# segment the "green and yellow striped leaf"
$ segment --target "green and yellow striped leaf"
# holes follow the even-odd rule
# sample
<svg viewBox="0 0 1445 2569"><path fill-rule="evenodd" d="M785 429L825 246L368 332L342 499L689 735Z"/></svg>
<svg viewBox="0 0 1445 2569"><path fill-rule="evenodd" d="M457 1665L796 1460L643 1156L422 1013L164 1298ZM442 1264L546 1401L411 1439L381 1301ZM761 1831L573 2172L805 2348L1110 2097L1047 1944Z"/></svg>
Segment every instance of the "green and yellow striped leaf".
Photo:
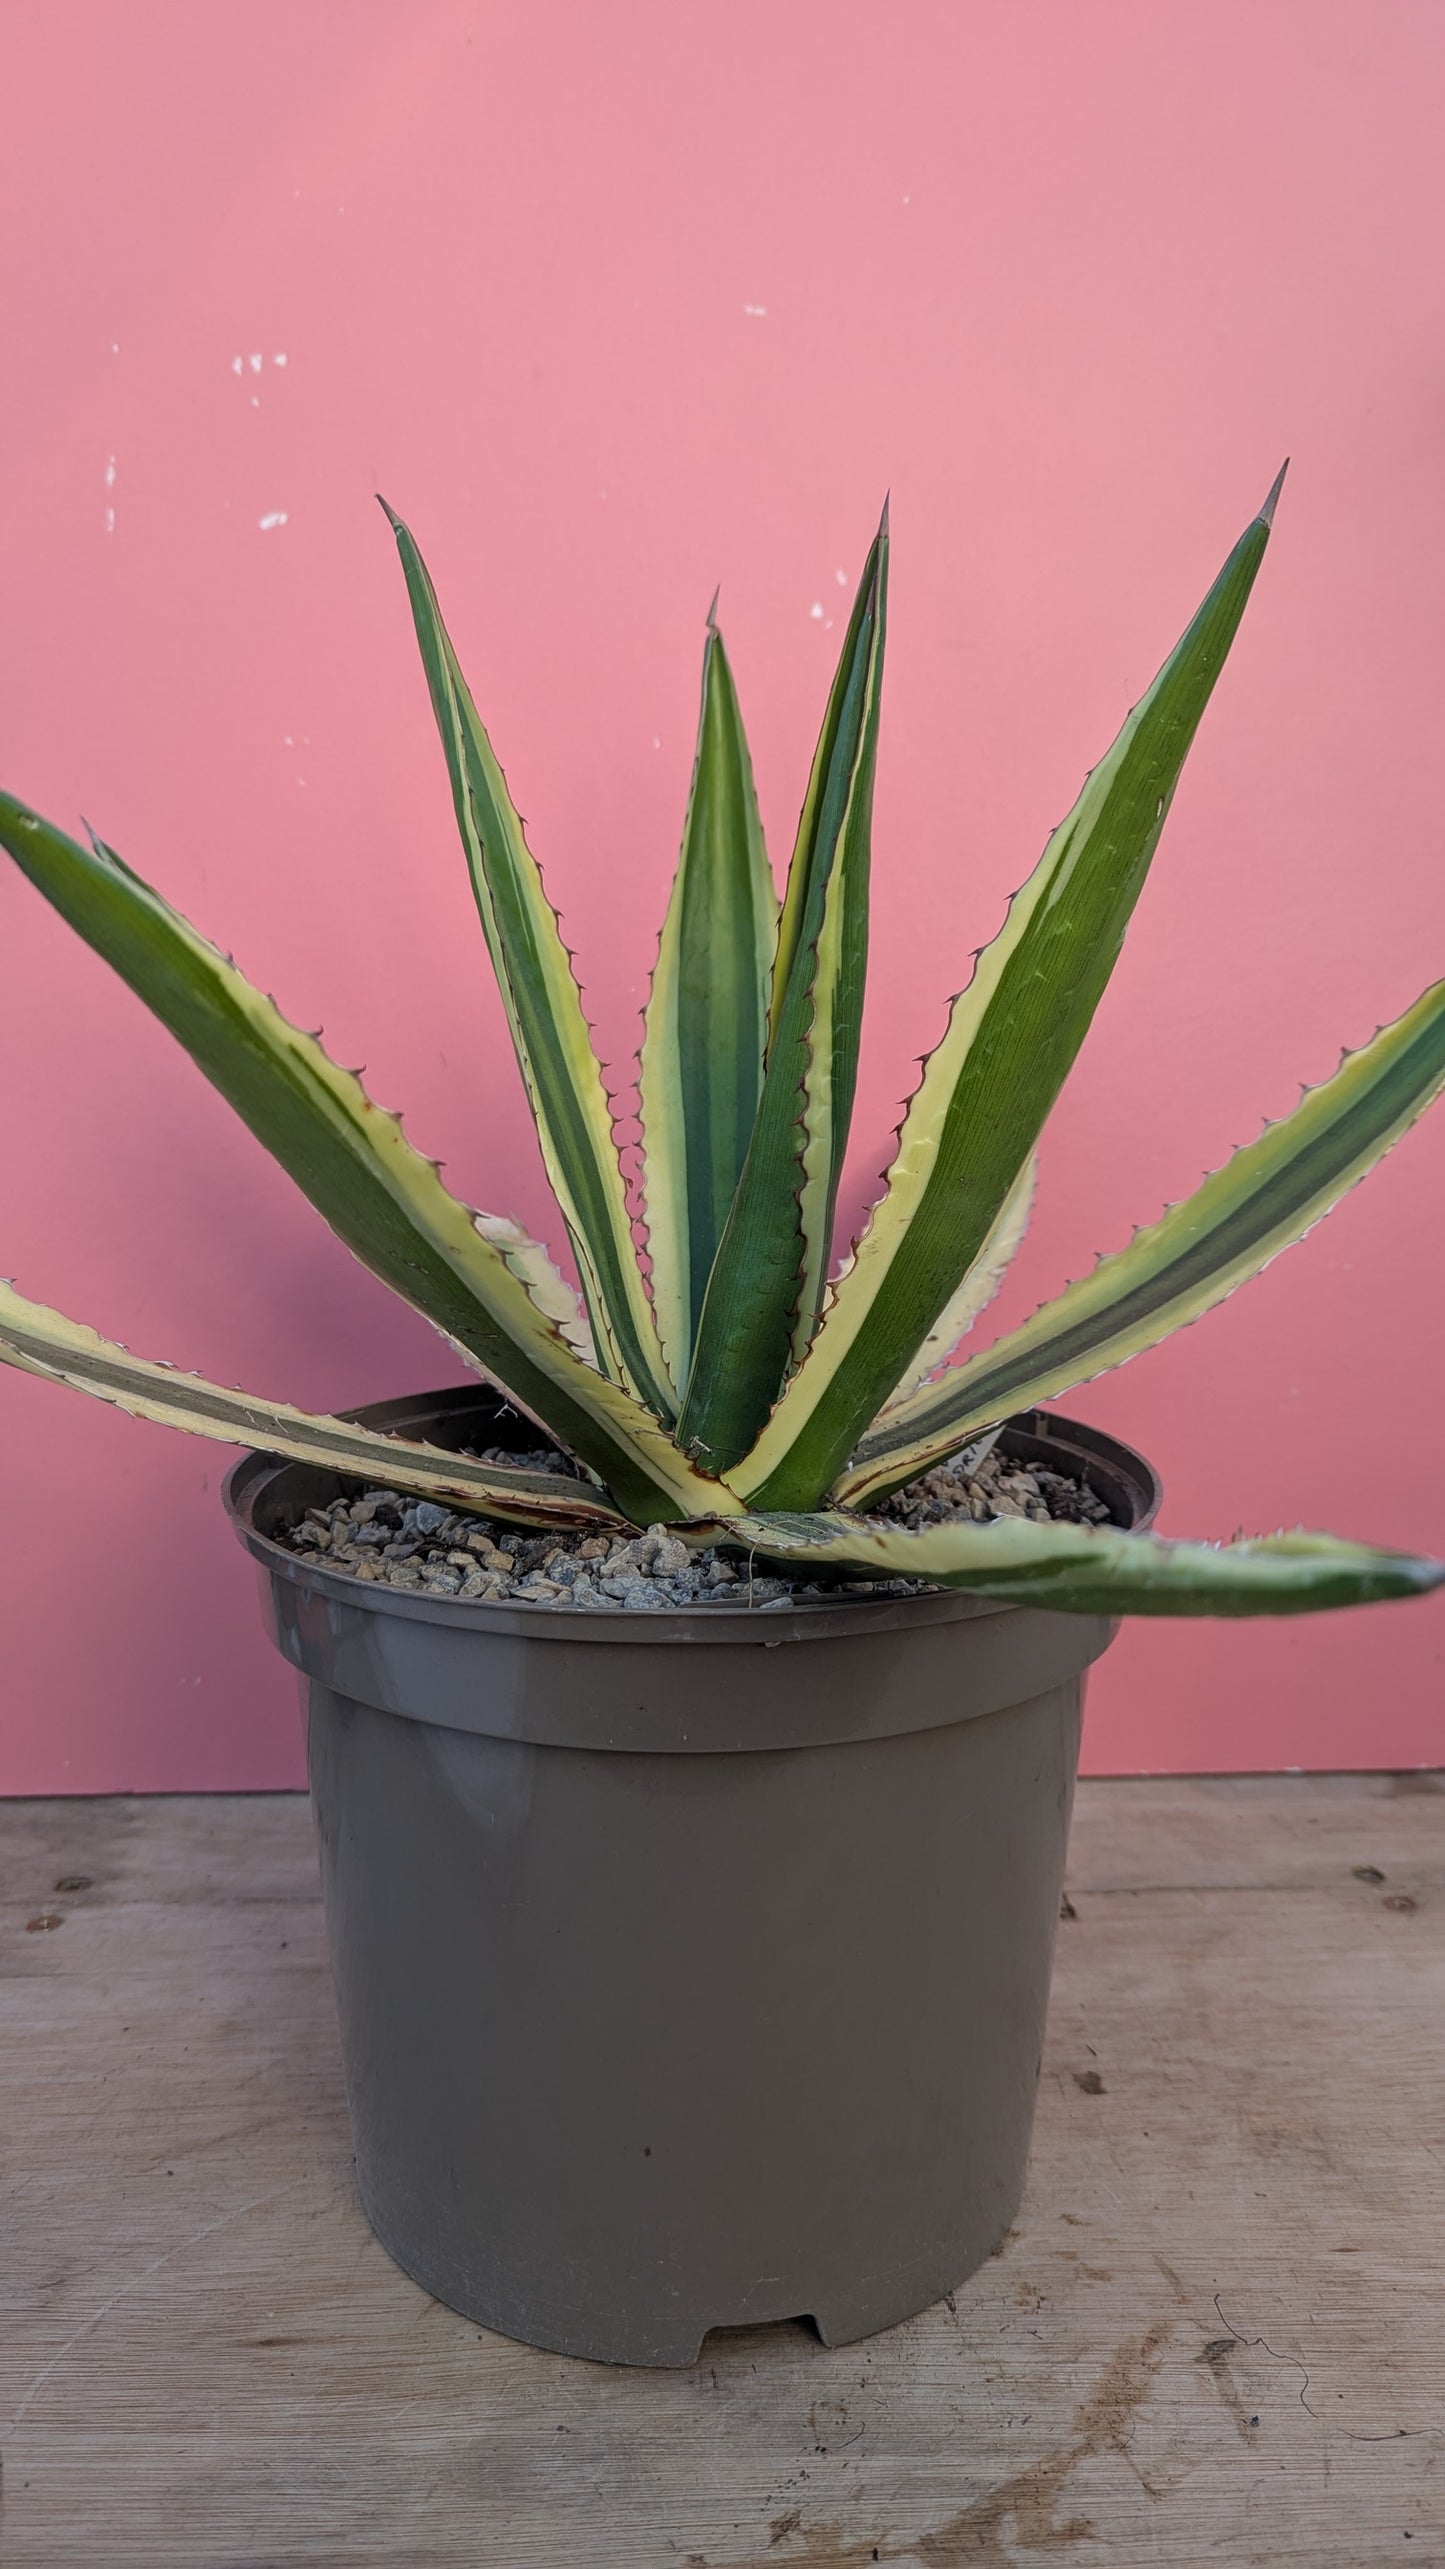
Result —
<svg viewBox="0 0 1445 2569"><path fill-rule="evenodd" d="M603 1370L626 1385L663 1420L674 1416L675 1403L635 1247L610 1107L570 959L503 776L451 645L429 575L410 530L382 501L397 541L475 897L552 1187L561 1207L578 1266Z"/></svg>
<svg viewBox="0 0 1445 2569"><path fill-rule="evenodd" d="M1030 1154L979 1254L880 1413L880 1420L886 1420L940 1370L997 1294L1027 1232L1036 1190L1038 1166L1037 1154Z"/></svg>
<svg viewBox="0 0 1445 2569"><path fill-rule="evenodd" d="M471 1457L225 1388L183 1371L136 1358L117 1343L0 1283L0 1362L87 1393L135 1416L231 1445L242 1445L520 1524L617 1529L628 1523L591 1485L564 1477L479 1463Z"/></svg>
<svg viewBox="0 0 1445 2569"><path fill-rule="evenodd" d="M1158 1220L995 1345L914 1394L864 1439L837 1492L849 1506L867 1505L953 1452L985 1426L1055 1396L1120 1364L1197 1319L1307 1232L1361 1179L1445 1087L1445 984L1443 980L1360 1050L1344 1057L1339 1070Z"/></svg>
<svg viewBox="0 0 1445 2569"><path fill-rule="evenodd" d="M773 975L766 1076L745 1164L709 1279L677 1435L684 1448L718 1471L748 1448L816 1326L827 1278L835 1205L855 1093L867 952L871 822L886 622L888 523L887 509L858 586L812 769L783 904Z"/></svg>
<svg viewBox="0 0 1445 2569"><path fill-rule="evenodd" d="M1102 996L1148 871L1184 760L1233 638L1268 541L1278 485L1240 540L1185 634L1051 840L1032 875L1012 900L1004 928L982 953L907 1111L887 1185L802 1363L736 1477L736 1486L763 1507L810 1506L830 1487L898 1377L900 1358L920 1346L985 1242L1063 1083Z"/></svg>
<svg viewBox="0 0 1445 2569"><path fill-rule="evenodd" d="M220 953L101 842L86 850L9 796L0 795L0 840L36 887L151 1009L358 1258L467 1353L599 1476L625 1510L642 1522L702 1513L718 1503L716 1489L685 1460L648 1410L625 1389L598 1374L560 1332L552 1293L539 1305L533 1244L490 1237L441 1183L436 1165L407 1142L397 1117L376 1107L355 1075L332 1063L317 1039L298 1030Z"/></svg>
<svg viewBox="0 0 1445 2569"><path fill-rule="evenodd" d="M746 1158L762 1086L770 979L777 934L778 905L759 818L752 770L733 679L720 634L710 613L704 653L700 724L680 858L664 924L645 1019L640 1078L644 1199L657 1327L673 1383L685 1384L707 1281Z"/></svg>
<svg viewBox="0 0 1445 2569"><path fill-rule="evenodd" d="M1090 1614L1233 1617L1291 1614L1391 1600L1425 1593L1445 1583L1445 1564L1300 1530L1220 1545L1177 1541L1111 1528L1044 1524L1022 1519L901 1529L831 1511L814 1514L762 1514L729 1520L723 1535L795 1570L839 1569L874 1578L911 1577L1010 1603Z"/></svg>

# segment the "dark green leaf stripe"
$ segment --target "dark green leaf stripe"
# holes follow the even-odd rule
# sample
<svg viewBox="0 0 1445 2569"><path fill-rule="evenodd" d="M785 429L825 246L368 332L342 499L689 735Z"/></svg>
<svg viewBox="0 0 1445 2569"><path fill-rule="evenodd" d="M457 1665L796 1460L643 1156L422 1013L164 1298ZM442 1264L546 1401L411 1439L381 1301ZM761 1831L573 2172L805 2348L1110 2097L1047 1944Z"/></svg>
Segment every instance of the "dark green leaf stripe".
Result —
<svg viewBox="0 0 1445 2569"><path fill-rule="evenodd" d="M656 1322L673 1381L685 1383L707 1282L748 1150L762 1086L769 988L777 928L777 910L736 691L720 633L710 615L704 657L699 734L680 858L663 930L647 1009L641 1063L641 1114L644 1142L644 1195Z"/></svg>
<svg viewBox="0 0 1445 2569"><path fill-rule="evenodd" d="M882 1578L913 1577L1008 1602L1088 1614L1235 1617L1291 1614L1380 1602L1425 1593L1445 1583L1445 1564L1302 1531L1220 1545L1174 1541L1113 1529L1041 1524L1025 1520L931 1527L916 1531L877 1527L838 1511L811 1515L756 1515L728 1521L725 1538L793 1567L833 1567Z"/></svg>
<svg viewBox="0 0 1445 2569"><path fill-rule="evenodd" d="M886 514L863 571L833 683L792 858L774 968L766 1074L749 1151L710 1276L677 1435L708 1469L722 1470L751 1443L777 1395L792 1356L814 1327L825 1283L836 1198L855 1092L867 951L871 818L886 621L888 529Z"/></svg>
<svg viewBox="0 0 1445 2569"><path fill-rule="evenodd" d="M396 1117L376 1107L353 1074L331 1063L317 1040L290 1026L273 1003L107 848L84 849L10 797L0 794L0 840L37 888L150 1008L357 1257L465 1350L598 1474L628 1513L642 1520L705 1512L710 1492L639 1402L587 1366L536 1304L502 1248L478 1234L472 1215L442 1185L435 1166L407 1142Z"/></svg>
<svg viewBox="0 0 1445 2569"><path fill-rule="evenodd" d="M735 1483L760 1506L808 1505L832 1486L848 1456L981 1249L1072 1064L1112 971L1159 838L1182 765L1237 628L1268 540L1274 493L1233 551L1189 628L1011 904L1005 927L981 956L905 1117L889 1184L798 1371Z"/></svg>
<svg viewBox="0 0 1445 2569"><path fill-rule="evenodd" d="M1133 1356L1198 1318L1305 1233L1368 1172L1445 1086L1445 981L1359 1051L1345 1056L1338 1071L1156 1222L992 1348L918 1392L863 1442L839 1492L852 1506L874 1500L961 1445L983 1425L1061 1393Z"/></svg>
<svg viewBox="0 0 1445 2569"><path fill-rule="evenodd" d="M447 635L431 580L410 531L382 501L399 549L428 685L451 779L454 805L480 916L554 1191L562 1208L580 1271L600 1359L615 1379L626 1382L661 1418L670 1418L675 1406L637 1257L604 1082L591 1042L571 962L503 776Z"/></svg>

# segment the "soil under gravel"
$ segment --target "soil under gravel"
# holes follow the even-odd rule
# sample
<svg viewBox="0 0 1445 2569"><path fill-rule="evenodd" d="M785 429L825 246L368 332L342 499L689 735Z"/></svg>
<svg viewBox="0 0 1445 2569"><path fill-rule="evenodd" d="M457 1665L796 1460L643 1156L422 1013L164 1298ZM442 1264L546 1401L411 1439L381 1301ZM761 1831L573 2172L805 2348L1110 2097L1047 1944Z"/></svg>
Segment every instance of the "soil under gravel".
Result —
<svg viewBox="0 0 1445 2569"><path fill-rule="evenodd" d="M375 1487L307 1511L302 1521L277 1536L297 1552L365 1582L492 1604L514 1603L615 1613L717 1605L765 1611L786 1607L799 1597L912 1594L927 1590L927 1581L791 1576L758 1569L748 1557L715 1547L694 1552L664 1526L625 1535L528 1530ZM876 1520L911 1529L959 1519L981 1522L1012 1516L1081 1524L1108 1522L1109 1509L1083 1482L1055 1469L1017 1462L992 1449L977 1459L977 1449L908 1483L878 1508ZM506 1466L576 1474L571 1459L547 1449L521 1453L493 1447L478 1459Z"/></svg>

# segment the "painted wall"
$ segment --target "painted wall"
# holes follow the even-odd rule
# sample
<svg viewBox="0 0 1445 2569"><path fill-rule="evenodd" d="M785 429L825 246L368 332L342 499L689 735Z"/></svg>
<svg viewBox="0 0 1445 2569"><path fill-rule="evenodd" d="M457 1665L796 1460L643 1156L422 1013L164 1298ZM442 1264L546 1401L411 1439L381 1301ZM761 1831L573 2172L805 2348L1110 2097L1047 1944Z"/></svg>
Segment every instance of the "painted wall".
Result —
<svg viewBox="0 0 1445 2569"><path fill-rule="evenodd" d="M1202 11L1121 0L906 0L883 16L853 0L624 0L254 0L242 11L173 0L50 0L0 28L0 257L8 366L0 419L0 773L58 818L84 814L372 1083L471 1198L545 1223L547 1202L465 882L379 487L415 522L579 957L606 1053L625 1079L686 790L704 609L718 579L775 855L786 856L845 599L887 486L894 492L894 619L877 830L875 968L854 1158L856 1207L968 960L1292 449L1275 547L1181 791L1127 954L1049 1135L1038 1218L1005 1322L1180 1193L1443 967L1445 410L1439 121L1445 17L1432 0L1219 0ZM352 1264L161 1032L18 879L0 880L5 1269L139 1349L320 1407L454 1377L448 1353ZM294 1701L215 1503L222 1455L5 1375L5 1789L285 1785L301 1774ZM1445 1550L1441 1436L1445 1115L1227 1310L1076 1402L1161 1460L1175 1532L1309 1522ZM1094 1682L1087 1743L1095 1769L1411 1764L1443 1756L1444 1601L1296 1625L1135 1627Z"/></svg>

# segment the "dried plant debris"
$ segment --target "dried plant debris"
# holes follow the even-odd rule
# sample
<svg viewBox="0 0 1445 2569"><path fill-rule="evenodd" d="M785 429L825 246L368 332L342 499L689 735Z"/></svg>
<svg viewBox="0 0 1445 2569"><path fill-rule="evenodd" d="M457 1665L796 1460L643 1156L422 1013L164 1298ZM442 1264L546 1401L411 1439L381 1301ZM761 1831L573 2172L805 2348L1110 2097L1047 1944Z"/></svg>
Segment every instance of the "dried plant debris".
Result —
<svg viewBox="0 0 1445 2569"><path fill-rule="evenodd" d="M380 1488L313 1508L281 1537L296 1551L368 1583L494 1605L518 1604L609 1613L717 1606L756 1611L778 1610L801 1598L921 1593L927 1582L781 1576L734 1549L693 1549L665 1525L634 1533L533 1532ZM1023 1465L993 1451L974 1463L968 1454L898 1491L877 1513L910 1529L964 1516L976 1522L1009 1515L1086 1524L1108 1521L1108 1509L1084 1484L1055 1469ZM551 1449L520 1453L497 1448L478 1459L554 1473L576 1471L569 1458Z"/></svg>

